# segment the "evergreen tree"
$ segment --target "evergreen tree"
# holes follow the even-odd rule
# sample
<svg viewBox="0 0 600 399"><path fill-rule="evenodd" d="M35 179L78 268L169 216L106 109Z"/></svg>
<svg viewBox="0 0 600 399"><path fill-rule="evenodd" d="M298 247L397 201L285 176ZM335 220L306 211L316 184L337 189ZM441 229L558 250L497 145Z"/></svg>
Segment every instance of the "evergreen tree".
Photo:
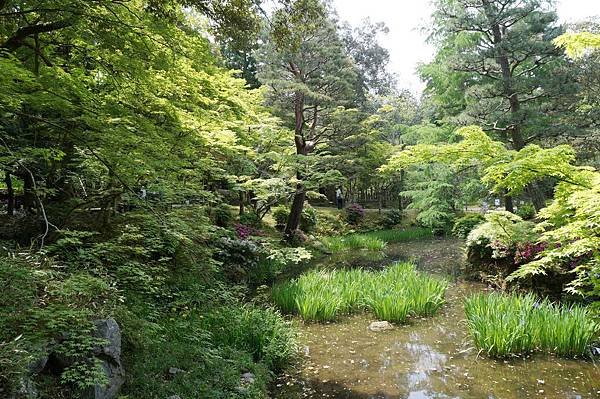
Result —
<svg viewBox="0 0 600 399"><path fill-rule="evenodd" d="M291 237L298 227L307 189L304 181L308 171L303 170L304 158L313 153L318 145L326 141L333 135L340 132L329 123L334 113L339 113L338 107L353 104L356 75L355 65L346 53L335 24L330 15L330 10L319 0L282 0L272 18L272 25L268 34L268 39L258 54L260 62L259 80L269 87L268 102L273 106L280 117L293 123L295 148L298 158L297 185L290 213L285 230L286 237Z"/></svg>
<svg viewBox="0 0 600 399"><path fill-rule="evenodd" d="M539 139L553 129L560 129L554 116L567 108L569 96L574 93L572 71L552 41L562 33L562 27L558 25L552 2L547 0L437 0L434 16L435 29L434 36L441 45L443 55L438 56L436 62L447 63L450 69L458 74L450 76L454 83L464 85L457 93L464 93L464 111L458 115L458 123L479 123L488 130L495 132L514 149L520 150L528 143ZM529 192L537 209L543 208L545 200L539 189L530 186ZM511 203L507 200L507 208L511 209Z"/></svg>

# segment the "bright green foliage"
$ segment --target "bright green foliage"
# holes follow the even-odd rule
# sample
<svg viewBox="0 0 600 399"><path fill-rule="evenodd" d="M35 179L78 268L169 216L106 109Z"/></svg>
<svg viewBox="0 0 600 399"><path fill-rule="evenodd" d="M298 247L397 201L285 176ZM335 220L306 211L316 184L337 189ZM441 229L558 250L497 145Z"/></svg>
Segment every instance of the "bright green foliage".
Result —
<svg viewBox="0 0 600 399"><path fill-rule="evenodd" d="M534 230L535 223L524 221L518 216L506 211L493 211L485 214L485 223L481 224L469 233L467 239L467 247L477 248L480 247L486 247L492 249L492 258L502 258L508 256L518 243L537 242L538 236Z"/></svg>
<svg viewBox="0 0 600 399"><path fill-rule="evenodd" d="M406 148L393 157L385 168L397 169L420 163L439 162L456 167L477 165L483 168L483 180L497 192L507 191L513 194L522 192L530 183L546 178L555 178L558 182L555 191L555 200L538 214L543 221L537 224L537 230L543 233L540 238L533 235L533 223L515 229L522 224L517 216L492 212L490 223L496 223L498 228L487 224L471 233L469 241L478 245L488 245L496 241L503 244L493 251L499 256L519 239L534 241L538 239L548 244L546 250L539 255L537 259L520 267L510 278L526 278L552 270L563 273L575 272L575 279L570 285L569 291L595 296L600 292L597 276L600 238L597 228L600 212L600 190L600 174L592 168L575 166L575 154L571 147L564 145L546 149L531 144L520 151L507 150L500 143L493 141L478 127L465 127L457 132L465 138L458 143L438 146L420 145Z"/></svg>
<svg viewBox="0 0 600 399"><path fill-rule="evenodd" d="M338 252L361 249L371 251L383 251L388 243L393 243L409 241L425 238L429 238L432 234L430 229L422 228L413 228L404 230L397 229L379 230L371 232L356 234L351 234L344 236L325 237L323 241L327 248L334 253Z"/></svg>
<svg viewBox="0 0 600 399"><path fill-rule="evenodd" d="M353 235L334 237L326 237L322 240L328 250L334 253L349 250L351 250L383 251L386 246L386 242L376 237L366 234L353 234Z"/></svg>
<svg viewBox="0 0 600 399"><path fill-rule="evenodd" d="M563 34L554 40L554 44L565 49L566 54L573 58L580 58L588 51L600 48L600 35L588 32L570 32Z"/></svg>
<svg viewBox="0 0 600 399"><path fill-rule="evenodd" d="M211 328L215 344L235 348L252 354L255 362L263 363L269 370L280 371L288 364L296 353L295 338L291 328L276 311L269 309L260 309L247 306L238 309L226 307L209 314L205 321L208 326L217 326L217 328Z"/></svg>
<svg viewBox="0 0 600 399"><path fill-rule="evenodd" d="M325 271L312 271L302 275L298 279L275 285L272 290L272 299L283 311L297 313L305 320L322 321L336 320L340 315L354 313L366 310L373 312L379 319L401 323L406 322L408 316L421 317L434 315L444 303L444 295L447 285L444 281L417 272L411 263L398 263L378 272L367 271L360 269Z"/></svg>
<svg viewBox="0 0 600 399"><path fill-rule="evenodd" d="M456 220L452 229L452 234L457 237L462 238L466 238L473 229L485 221L484 217L480 214L468 214Z"/></svg>
<svg viewBox="0 0 600 399"><path fill-rule="evenodd" d="M457 130L456 135L462 138L459 142L450 144L419 144L407 147L398 152L391 157L388 163L381 168L382 173L406 168L413 165L438 162L448 164L465 167L476 165L487 165L493 162L499 157L503 156L507 151L502 143L497 142L493 140L480 128L476 126L468 126Z"/></svg>
<svg viewBox="0 0 600 399"><path fill-rule="evenodd" d="M217 66L208 40L193 28L195 22L190 14L173 11L174 20L157 18L140 0L127 5L103 0L88 7L84 2L62 2L40 7L35 20L51 23L64 20L68 26L40 35L42 57L34 68L29 62L33 54L27 45L33 38L26 38L8 57L1 57L4 84L0 104L4 116L0 134L8 149L0 160L4 169L26 183L31 172L38 187L36 202L68 204L67 208L58 215L50 214L50 222L57 225L63 215L74 215L71 211L84 202L89 206L102 208L107 219L114 198L134 202L141 187L159 194L165 200L174 201L192 197L210 199L214 195L205 190L207 182L226 179L239 163L233 160L253 151L262 134L277 130L277 122L261 107L262 97L259 92L246 90L243 81ZM14 30L10 23L4 23L8 43ZM78 9L87 9L83 15Z"/></svg>
<svg viewBox="0 0 600 399"><path fill-rule="evenodd" d="M252 210L261 221L271 209L271 207L284 200L290 197L293 191L286 179L275 177L272 178L266 179L259 178L246 181L241 186L244 190L253 194L252 198L249 198Z"/></svg>
<svg viewBox="0 0 600 399"><path fill-rule="evenodd" d="M535 207L530 203L525 203L523 204L518 206L515 213L520 217L525 220L529 220L533 219L536 215Z"/></svg>
<svg viewBox="0 0 600 399"><path fill-rule="evenodd" d="M407 197L412 200L407 209L414 209L418 210L417 221L420 225L431 229L434 235L442 235L451 229L456 208L454 200L455 196L455 185L451 184L450 175L440 168L429 166L425 168L423 175L424 179L418 182L409 190L401 192L400 195Z"/></svg>
<svg viewBox="0 0 600 399"><path fill-rule="evenodd" d="M596 297L600 292L600 281L598 274L600 267L600 233L598 229L600 222L600 172L576 173L575 178L582 178L582 174L588 176L589 188L564 182L557 186L554 202L540 212L540 216L544 221L538 224L538 229L542 232L540 240L548 243L548 249L541 254L539 258L523 266L513 274L511 278L526 278L532 275L545 274L548 269L564 273L573 272L576 279L570 284L569 291Z"/></svg>
<svg viewBox="0 0 600 399"><path fill-rule="evenodd" d="M501 294L493 293L491 294L478 294L468 297L465 301L465 311L471 336L476 346L490 357L504 357L538 351L555 354L564 357L585 356L590 353L590 346L596 338L600 325L594 320L591 312L584 307L552 304L547 300L539 300L533 295Z"/></svg>

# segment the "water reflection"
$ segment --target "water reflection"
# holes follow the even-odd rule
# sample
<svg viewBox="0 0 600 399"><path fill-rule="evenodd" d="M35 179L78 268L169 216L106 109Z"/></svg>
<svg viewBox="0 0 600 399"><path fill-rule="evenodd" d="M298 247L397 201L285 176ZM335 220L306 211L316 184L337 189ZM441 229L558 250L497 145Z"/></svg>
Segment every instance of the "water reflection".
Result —
<svg viewBox="0 0 600 399"><path fill-rule="evenodd" d="M275 398L286 399L311 398L384 399L518 399L522 398L543 399L600 399L600 370L590 362L559 359L540 356L533 359L516 359L508 361L495 361L479 357L468 340L462 307L462 298L470 292L482 290L482 286L469 283L456 283L448 292L448 303L440 314L433 318L414 321L411 325L397 327L391 331L375 333L366 328L373 319L366 315L350 317L338 323L326 324L300 324L302 345L306 345L303 367L297 372L280 381ZM435 247L446 243L436 240L429 249L437 255L445 250ZM436 269L444 269L440 264L435 264ZM423 252L422 243L418 249Z"/></svg>

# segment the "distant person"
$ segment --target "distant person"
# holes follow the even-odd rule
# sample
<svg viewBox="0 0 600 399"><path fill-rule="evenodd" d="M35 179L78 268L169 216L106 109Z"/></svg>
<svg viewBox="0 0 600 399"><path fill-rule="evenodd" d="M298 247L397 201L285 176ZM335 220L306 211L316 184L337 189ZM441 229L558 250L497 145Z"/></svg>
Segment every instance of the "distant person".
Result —
<svg viewBox="0 0 600 399"><path fill-rule="evenodd" d="M341 188L341 186L338 186L337 190L336 188L336 202L338 210L343 208L343 196Z"/></svg>
<svg viewBox="0 0 600 399"><path fill-rule="evenodd" d="M489 204L488 202L484 200L482 204L482 211L484 214L488 212L489 210Z"/></svg>

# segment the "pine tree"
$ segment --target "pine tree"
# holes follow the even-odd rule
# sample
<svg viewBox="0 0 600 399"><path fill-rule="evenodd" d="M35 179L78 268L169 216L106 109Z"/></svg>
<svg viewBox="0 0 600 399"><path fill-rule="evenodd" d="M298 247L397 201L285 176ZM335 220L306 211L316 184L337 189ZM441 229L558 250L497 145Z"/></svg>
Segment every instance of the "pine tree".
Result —
<svg viewBox="0 0 600 399"><path fill-rule="evenodd" d="M282 0L272 19L272 24L266 42L258 55L260 67L258 79L269 87L269 102L284 120L293 121L294 139L299 166L297 172L298 181L285 231L286 238L292 237L298 226L306 195L306 186L303 181L307 173L302 170L303 159L313 153L318 145L326 141L337 132L328 122L335 111L339 112L338 108L352 103L356 78L355 66L346 53L336 27L330 16L330 11L320 0Z"/></svg>

